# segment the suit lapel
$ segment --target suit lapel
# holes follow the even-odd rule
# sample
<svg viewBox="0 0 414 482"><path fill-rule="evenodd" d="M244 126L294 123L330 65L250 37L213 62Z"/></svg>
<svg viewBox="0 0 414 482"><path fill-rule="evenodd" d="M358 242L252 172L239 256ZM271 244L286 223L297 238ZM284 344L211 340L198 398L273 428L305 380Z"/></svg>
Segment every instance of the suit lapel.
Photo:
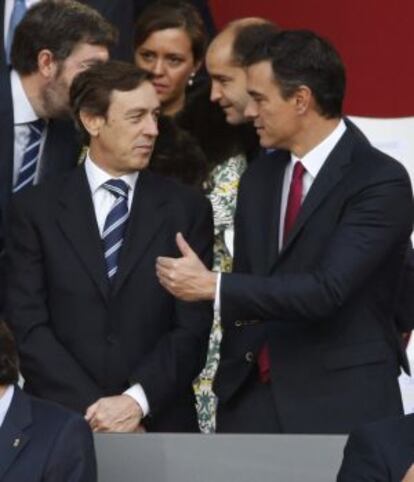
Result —
<svg viewBox="0 0 414 482"><path fill-rule="evenodd" d="M251 240L255 254L251 260L253 272L259 274L267 274L278 255L279 225L280 214L281 196L284 174L286 165L289 160L289 154L284 151L277 151L270 154L264 154L264 158L260 159L254 162L263 162L263 167L260 172L261 176L257 184L260 188L255 189L255 195L251 197L250 201L255 203L252 207L253 210L252 215L257 221L254 226L250 226Z"/></svg>
<svg viewBox="0 0 414 482"><path fill-rule="evenodd" d="M313 183L310 190L307 195L299 212L295 223L285 242L280 254L280 258L287 252L305 224L307 223L311 216L329 195L337 184L342 178L347 167L351 159L351 155L354 143L352 134L348 128L345 133L328 157Z"/></svg>
<svg viewBox="0 0 414 482"><path fill-rule="evenodd" d="M23 449L30 439L29 435L25 431L32 423L32 414L30 400L16 385L11 404L5 419L0 431L0 480L3 480L3 477L13 462Z"/></svg>
<svg viewBox="0 0 414 482"><path fill-rule="evenodd" d="M59 213L57 221L65 236L81 260L85 268L103 296L105 300L108 298L109 290L109 285L106 273L104 254L95 214L91 195L83 165L74 170L74 172L69 175L60 199L61 209Z"/></svg>
<svg viewBox="0 0 414 482"><path fill-rule="evenodd" d="M157 232L164 221L166 214L166 209L161 209L168 201L163 193L160 189L160 185L156 182L156 178L148 171L142 171L139 176L136 187L130 215L118 266L118 271L115 278L112 293L114 296L125 281L131 271L145 253Z"/></svg>

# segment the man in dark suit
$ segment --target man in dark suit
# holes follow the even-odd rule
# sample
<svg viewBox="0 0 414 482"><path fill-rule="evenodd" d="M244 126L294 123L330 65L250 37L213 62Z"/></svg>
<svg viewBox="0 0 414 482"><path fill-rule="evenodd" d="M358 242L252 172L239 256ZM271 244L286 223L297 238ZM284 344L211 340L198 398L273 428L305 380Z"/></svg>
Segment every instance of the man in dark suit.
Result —
<svg viewBox="0 0 414 482"><path fill-rule="evenodd" d="M118 37L117 41L111 48L111 58L122 60L132 61L133 55L134 8L133 0L78 0L81 2L95 9L109 22L118 30ZM6 54L2 59L2 55L7 53L11 40L9 36L13 37L13 32L10 31L10 26L15 24L11 20L13 13L14 6L21 0L4 0L0 6L0 43L1 47L0 54L0 67L7 65ZM41 0L22 0L24 5L23 11L28 9Z"/></svg>
<svg viewBox="0 0 414 482"><path fill-rule="evenodd" d="M262 147L279 149L273 156L258 160L249 167L241 180L235 223L234 273L221 275L205 270L181 235L176 238L183 256L179 260L160 258L156 269L162 284L172 293L184 300L214 299L224 327L220 364L214 387L219 399L217 428L221 432L346 433L360 424L403 412L397 378L400 365L406 363L394 322L396 301L413 221L412 191L408 175L400 164L372 147L354 126L341 118L345 81L344 67L336 51L328 42L309 31L284 31L258 45L245 60L247 67L249 101L245 114L254 121Z"/></svg>
<svg viewBox="0 0 414 482"><path fill-rule="evenodd" d="M146 429L165 431L197 431L197 424L191 383L203 365L212 314L208 303L189 304L177 301L159 285L154 268L157 255L177 253L174 237L176 230L183 230L191 240L200 256L210 264L213 233L210 205L205 198L193 190L143 170L147 166L157 134L158 100L148 74L126 63L110 62L93 67L76 78L71 89L71 106L84 135L90 137L90 149L84 164L57 182L48 182L15 196L10 225L9 262L9 320L15 332L20 355L26 391L85 413L95 431L136 431L143 417Z"/></svg>
<svg viewBox="0 0 414 482"><path fill-rule="evenodd" d="M17 385L18 375L18 364L16 347L10 332L3 321L0 322L0 481L8 482L96 482L96 463L91 430L82 417L55 404L30 397L21 391Z"/></svg>
<svg viewBox="0 0 414 482"><path fill-rule="evenodd" d="M4 63L0 73L0 218L0 252L2 248L5 229L4 221L12 193L38 181L73 168L79 160L80 146L73 124L69 119L69 86L75 75L97 61L108 60L108 50L115 42L115 31L95 10L73 1L60 2L45 0L30 9L15 31L12 52L13 69L9 72ZM6 289L2 286L3 262L0 254L0 299ZM31 136L37 132L37 139ZM3 304L0 300L0 313Z"/></svg>
<svg viewBox="0 0 414 482"><path fill-rule="evenodd" d="M369 424L351 433L344 451L344 458L338 475L337 482L412 482L414 478L414 414L396 418L392 418Z"/></svg>

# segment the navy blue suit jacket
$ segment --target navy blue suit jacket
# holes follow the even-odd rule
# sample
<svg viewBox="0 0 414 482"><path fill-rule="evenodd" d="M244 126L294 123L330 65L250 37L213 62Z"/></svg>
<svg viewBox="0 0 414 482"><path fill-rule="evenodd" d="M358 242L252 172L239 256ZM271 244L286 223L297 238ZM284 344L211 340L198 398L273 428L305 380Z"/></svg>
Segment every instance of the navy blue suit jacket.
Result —
<svg viewBox="0 0 414 482"><path fill-rule="evenodd" d="M12 194L14 153L14 120L10 76L10 72L2 60L2 55L0 55L0 312L2 311L5 288L3 253L7 213ZM40 180L56 176L75 167L79 157L81 146L73 122L68 120L56 120L49 121L46 139L42 154L42 170L40 174Z"/></svg>
<svg viewBox="0 0 414 482"><path fill-rule="evenodd" d="M295 224L282 249L278 251L278 236L281 194L285 167L290 158L288 153L279 150L275 155L253 162L243 176L240 184L235 223L234 273L223 274L221 285L221 312L224 329L220 364L215 383L215 391L219 398L219 407L242 395L250 374L257 370L256 358L264 343L268 344L271 362L272 393L283 431L293 433L347 433L360 424L403 413L398 383L399 366L407 364L395 325L396 309L413 219L412 191L408 174L400 164L372 147L348 121L348 128L322 167L304 201Z"/></svg>
<svg viewBox="0 0 414 482"><path fill-rule="evenodd" d="M337 481L342 482L400 482L414 461L414 414L406 416L388 419L367 425L351 434L344 451L344 457Z"/></svg>
<svg viewBox="0 0 414 482"><path fill-rule="evenodd" d="M0 431L0 482L96 482L96 464L92 433L82 416L50 402L43 401L30 397L15 386L14 396Z"/></svg>

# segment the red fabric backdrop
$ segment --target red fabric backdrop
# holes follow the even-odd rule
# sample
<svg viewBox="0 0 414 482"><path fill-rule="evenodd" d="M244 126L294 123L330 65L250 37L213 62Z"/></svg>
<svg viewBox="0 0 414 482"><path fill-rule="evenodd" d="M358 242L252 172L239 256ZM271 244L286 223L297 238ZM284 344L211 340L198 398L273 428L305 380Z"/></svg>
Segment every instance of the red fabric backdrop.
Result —
<svg viewBox="0 0 414 482"><path fill-rule="evenodd" d="M377 0L300 0L293 1L264 0L210 0L210 5L219 29L230 20L246 16L261 16L271 19L284 28L308 28L315 31L331 40L339 51L346 65L348 83L345 110L346 114L377 117L401 117L414 115L414 29L412 25L414 17L414 0L397 0L393 2Z"/></svg>

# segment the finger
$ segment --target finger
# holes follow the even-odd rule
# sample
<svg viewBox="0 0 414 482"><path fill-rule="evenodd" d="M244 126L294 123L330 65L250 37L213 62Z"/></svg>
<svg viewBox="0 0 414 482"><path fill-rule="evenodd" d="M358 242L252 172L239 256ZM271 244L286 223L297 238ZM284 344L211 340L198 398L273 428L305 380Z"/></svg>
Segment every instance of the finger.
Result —
<svg viewBox="0 0 414 482"><path fill-rule="evenodd" d="M177 260L175 259L177 258L163 257L158 257L156 263L157 266L159 266L167 268L173 268L175 265Z"/></svg>
<svg viewBox="0 0 414 482"><path fill-rule="evenodd" d="M163 279L164 281L168 283L169 281L173 280L175 276L174 275L173 271L170 269L162 267L158 267L156 271L159 278L159 279Z"/></svg>
<svg viewBox="0 0 414 482"><path fill-rule="evenodd" d="M97 403L94 403L88 407L84 417L86 421L90 422L94 415L95 415L97 406Z"/></svg>
<svg viewBox="0 0 414 482"><path fill-rule="evenodd" d="M176 243L182 255L186 257L192 256L196 256L190 245L187 242L181 232L178 232L176 236Z"/></svg>

